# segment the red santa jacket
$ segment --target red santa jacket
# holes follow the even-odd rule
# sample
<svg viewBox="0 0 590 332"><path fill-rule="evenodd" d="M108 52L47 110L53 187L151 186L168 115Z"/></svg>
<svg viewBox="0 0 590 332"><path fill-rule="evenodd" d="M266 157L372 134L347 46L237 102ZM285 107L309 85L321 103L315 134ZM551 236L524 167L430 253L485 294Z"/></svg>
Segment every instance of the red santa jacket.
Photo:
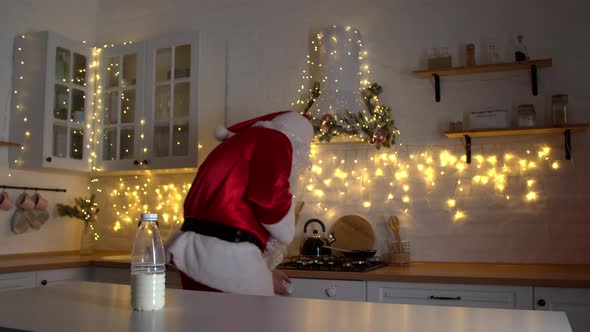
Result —
<svg viewBox="0 0 590 332"><path fill-rule="evenodd" d="M249 232L257 237L265 248L270 234L262 224L270 225L279 222L289 211L292 201L292 195L289 189L289 179L292 163L292 148L289 138L284 134L276 130L260 127L252 127L243 130L226 140L213 150L200 167L184 202L184 218L198 218L231 226Z"/></svg>

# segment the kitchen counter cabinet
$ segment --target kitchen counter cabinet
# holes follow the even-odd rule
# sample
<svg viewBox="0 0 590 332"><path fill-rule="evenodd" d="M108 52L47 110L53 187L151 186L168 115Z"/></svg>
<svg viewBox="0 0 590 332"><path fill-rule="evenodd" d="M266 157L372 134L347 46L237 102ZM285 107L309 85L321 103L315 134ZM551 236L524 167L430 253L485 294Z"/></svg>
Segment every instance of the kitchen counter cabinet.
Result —
<svg viewBox="0 0 590 332"><path fill-rule="evenodd" d="M366 301L366 283L362 281L338 280L316 279L310 279L292 278L293 291L290 297L300 298L319 299L349 301Z"/></svg>
<svg viewBox="0 0 590 332"><path fill-rule="evenodd" d="M17 272L15 273L8 273L0 274L0 292L17 289L28 288L35 287L35 272Z"/></svg>
<svg viewBox="0 0 590 332"><path fill-rule="evenodd" d="M0 326L5 327L46 332L89 331L193 331L197 328L200 332L217 331L271 332L332 331L349 331L446 332L465 331L492 332L498 331L509 332L533 331L538 332L571 332L566 316L561 312L529 311L406 305L352 302L334 302L327 306L325 301L276 297L268 297L189 291L166 289L166 305L163 310L154 312L135 312L131 310L129 297L130 291L129 286L121 285L83 282L72 284L5 292L0 299ZM30 317L31 312L35 312L35 320Z"/></svg>
<svg viewBox="0 0 590 332"><path fill-rule="evenodd" d="M452 284L401 283L399 282L367 282L367 301L371 302L388 303L467 307L488 308L519 309L532 309L533 287L517 286L460 285Z"/></svg>
<svg viewBox="0 0 590 332"><path fill-rule="evenodd" d="M534 287L534 310L565 311L574 332L583 332L590 331L590 289L557 288Z"/></svg>
<svg viewBox="0 0 590 332"><path fill-rule="evenodd" d="M284 270L290 277L297 278L357 280L366 281L400 282L438 283L461 284L493 285L528 286L578 288L590 288L590 265L526 264L469 263L420 262L416 262L406 266L396 266L392 265L382 268L366 272L343 272L300 270Z"/></svg>
<svg viewBox="0 0 590 332"><path fill-rule="evenodd" d="M36 287L44 287L50 285L64 284L70 282L87 281L89 276L88 273L88 268L84 267L82 268L71 268L21 272L0 274L0 292L9 290Z"/></svg>

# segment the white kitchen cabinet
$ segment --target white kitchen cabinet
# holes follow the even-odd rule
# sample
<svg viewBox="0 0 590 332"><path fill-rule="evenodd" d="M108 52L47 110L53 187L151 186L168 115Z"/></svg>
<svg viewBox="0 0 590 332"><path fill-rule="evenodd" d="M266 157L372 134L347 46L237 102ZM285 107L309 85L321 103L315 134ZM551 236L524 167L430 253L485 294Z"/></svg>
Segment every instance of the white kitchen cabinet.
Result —
<svg viewBox="0 0 590 332"><path fill-rule="evenodd" d="M91 170L88 160L90 128L89 124L92 114L92 92L89 71L92 60L92 49L84 43L72 41L56 34L44 31L17 36L14 45L13 88L11 102L10 131L10 141L22 144L21 149L9 149L9 163L12 168L36 168L69 170L86 172Z"/></svg>
<svg viewBox="0 0 590 332"><path fill-rule="evenodd" d="M101 49L98 69L100 80L100 101L97 108L97 114L100 120L100 125L97 131L98 160L97 164L101 171L106 171L132 169L140 167L144 159L142 142L144 138L143 125L145 121L144 108L145 70L146 42L139 42Z"/></svg>
<svg viewBox="0 0 590 332"><path fill-rule="evenodd" d="M309 279L291 278L293 290L291 297L301 298L322 299L348 301L366 301L366 283L363 281L337 280L319 279Z"/></svg>
<svg viewBox="0 0 590 332"><path fill-rule="evenodd" d="M19 272L17 273L6 273L0 274L0 292L10 290L35 287L35 272Z"/></svg>
<svg viewBox="0 0 590 332"><path fill-rule="evenodd" d="M202 33L192 32L159 39L106 48L101 51L101 103L98 111L101 122L98 139L99 153L97 168L103 171L157 169L193 168L198 166L198 155L208 153L216 143L213 136L213 128L225 122L225 87L226 53L224 41L209 37Z"/></svg>
<svg viewBox="0 0 590 332"><path fill-rule="evenodd" d="M556 288L534 287L534 309L548 311L561 311L565 312L572 328L573 332L583 332L590 331L590 289L562 288Z"/></svg>
<svg viewBox="0 0 590 332"><path fill-rule="evenodd" d="M93 266L91 269L90 280L95 282L110 283L119 284L123 284L130 285L130 270L126 268L113 268ZM167 269L166 272L166 288L181 289L181 285L180 276L178 272L173 270Z"/></svg>
<svg viewBox="0 0 590 332"><path fill-rule="evenodd" d="M523 309L532 309L532 287L520 286L499 286L477 285L449 284L441 284L386 282L367 282L367 301L372 302L426 305L490 308Z"/></svg>
<svg viewBox="0 0 590 332"><path fill-rule="evenodd" d="M89 273L88 268L72 268L58 269L44 270L25 272L0 274L0 292L8 290L25 288L38 287L61 284L71 282L85 281L89 280Z"/></svg>
<svg viewBox="0 0 590 332"><path fill-rule="evenodd" d="M39 287L61 284L72 282L86 281L89 280L89 272L88 268L69 268L63 269L41 270L36 272L36 286Z"/></svg>

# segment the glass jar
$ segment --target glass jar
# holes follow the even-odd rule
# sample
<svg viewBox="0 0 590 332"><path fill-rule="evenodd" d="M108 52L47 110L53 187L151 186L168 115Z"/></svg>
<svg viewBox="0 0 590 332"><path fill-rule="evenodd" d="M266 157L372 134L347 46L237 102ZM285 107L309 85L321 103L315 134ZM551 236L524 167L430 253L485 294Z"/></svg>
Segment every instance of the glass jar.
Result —
<svg viewBox="0 0 590 332"><path fill-rule="evenodd" d="M410 263L410 242L406 240L404 241L395 241L391 242L390 247L390 263L395 264L402 264L402 265Z"/></svg>
<svg viewBox="0 0 590 332"><path fill-rule="evenodd" d="M562 94L552 95L552 108L553 126L563 126L567 125L568 121L568 113L567 109L568 103L568 95Z"/></svg>
<svg viewBox="0 0 590 332"><path fill-rule="evenodd" d="M534 109L534 105L530 104L527 104L523 105L519 105L518 108L518 127L524 128L528 128L535 127L536 121L536 114Z"/></svg>

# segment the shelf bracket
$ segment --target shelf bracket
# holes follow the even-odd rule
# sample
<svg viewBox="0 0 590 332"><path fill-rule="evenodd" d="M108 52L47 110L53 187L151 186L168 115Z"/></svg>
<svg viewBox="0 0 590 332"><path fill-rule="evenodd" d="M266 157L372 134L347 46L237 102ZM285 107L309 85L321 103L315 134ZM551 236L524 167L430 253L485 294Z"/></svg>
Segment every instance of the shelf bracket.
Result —
<svg viewBox="0 0 590 332"><path fill-rule="evenodd" d="M538 70L537 65L532 64L530 69L531 75L531 83L533 97L538 95Z"/></svg>
<svg viewBox="0 0 590 332"><path fill-rule="evenodd" d="M435 91L435 100L436 102L440 102L441 97L440 92L440 76L437 74L432 74L434 79Z"/></svg>
<svg viewBox="0 0 590 332"><path fill-rule="evenodd" d="M566 160L571 160L571 131L572 130L568 129L564 131L565 145L565 156Z"/></svg>
<svg viewBox="0 0 590 332"><path fill-rule="evenodd" d="M466 162L467 164L471 164L471 153L472 155L471 146L471 136L467 135L464 135L465 141L465 147L466 153L465 151L466 158Z"/></svg>

